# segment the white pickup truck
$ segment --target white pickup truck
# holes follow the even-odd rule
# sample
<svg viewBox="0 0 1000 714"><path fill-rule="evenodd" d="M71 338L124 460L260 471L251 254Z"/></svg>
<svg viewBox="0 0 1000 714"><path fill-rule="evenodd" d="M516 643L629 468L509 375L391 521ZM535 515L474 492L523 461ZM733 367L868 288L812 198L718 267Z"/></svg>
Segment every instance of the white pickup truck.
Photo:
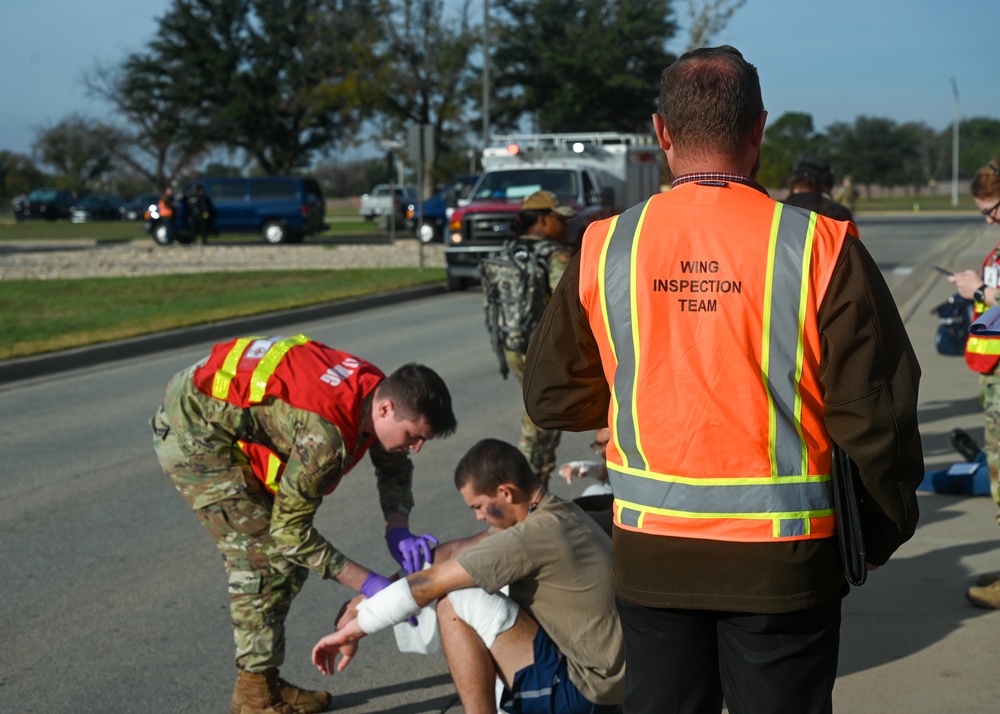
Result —
<svg viewBox="0 0 1000 714"><path fill-rule="evenodd" d="M359 212L366 220L373 220L382 216L389 216L395 208L396 220L396 225L400 227L404 225L407 206L416 202L416 192L411 186L393 185L390 190L390 184L378 184L368 193L362 194Z"/></svg>

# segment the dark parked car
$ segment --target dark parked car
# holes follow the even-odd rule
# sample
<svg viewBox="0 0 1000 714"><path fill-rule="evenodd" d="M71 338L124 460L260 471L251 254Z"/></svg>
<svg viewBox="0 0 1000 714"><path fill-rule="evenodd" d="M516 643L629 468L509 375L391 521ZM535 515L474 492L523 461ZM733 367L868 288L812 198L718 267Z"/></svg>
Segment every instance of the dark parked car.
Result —
<svg viewBox="0 0 1000 714"><path fill-rule="evenodd" d="M474 175L456 177L434 196L422 203L422 216L415 201L407 206L406 213L407 224L410 229L415 231L420 241L424 243L443 240L444 229L459 200L467 199L479 177Z"/></svg>
<svg viewBox="0 0 1000 714"><path fill-rule="evenodd" d="M39 219L54 220L61 218L69 218L70 209L74 202L72 194L67 190L52 188L33 189L27 197L14 206L14 215L17 220Z"/></svg>
<svg viewBox="0 0 1000 714"><path fill-rule="evenodd" d="M145 219L145 215L151 206L156 206L159 200L159 194L153 193L146 193L135 196L121 207L121 218L124 220L141 220Z"/></svg>
<svg viewBox="0 0 1000 714"><path fill-rule="evenodd" d="M124 205L124 201L119 196L104 194L90 194L76 202L70 209L70 222L77 223L105 220L120 220L120 208Z"/></svg>

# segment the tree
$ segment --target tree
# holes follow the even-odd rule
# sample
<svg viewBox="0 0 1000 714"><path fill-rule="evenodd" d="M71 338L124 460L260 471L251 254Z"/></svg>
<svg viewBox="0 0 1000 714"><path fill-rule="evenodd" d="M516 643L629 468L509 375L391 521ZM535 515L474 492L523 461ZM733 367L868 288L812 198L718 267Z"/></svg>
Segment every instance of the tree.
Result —
<svg viewBox="0 0 1000 714"><path fill-rule="evenodd" d="M16 196L24 194L37 187L47 180L44 172L36 166L34 162L29 156L5 150L0 150L0 199L3 203L3 209L9 209L8 201Z"/></svg>
<svg viewBox="0 0 1000 714"><path fill-rule="evenodd" d="M478 28L470 24L467 0L460 7L457 16L445 17L443 0L396 0L390 11L383 16L381 35L384 39L377 51L378 80L368 83L368 101L380 114L384 136L404 137L407 127L417 124L431 125L434 131L434 160L425 164L423 196L431 195L438 161L461 148L462 136L467 128L465 110L479 85L479 70L469 59L478 42Z"/></svg>
<svg viewBox="0 0 1000 714"><path fill-rule="evenodd" d="M529 116L539 131L613 131L650 132L650 115L656 110L657 92L661 72L674 58L665 47L677 30L669 0L497 0L496 51L490 65L494 68L496 94L494 122L499 126L515 127L523 116Z"/></svg>
<svg viewBox="0 0 1000 714"><path fill-rule="evenodd" d="M41 130L33 143L33 149L42 163L54 169L57 184L79 195L88 191L113 169L112 155L109 147L115 138L114 132L99 122L86 119L78 114L73 114L59 122Z"/></svg>
<svg viewBox="0 0 1000 714"><path fill-rule="evenodd" d="M766 128L761 153L761 167L758 178L762 184L773 187L785 186L798 160L807 156L816 156L823 159L819 150L822 137L814 131L812 115L800 112L786 112Z"/></svg>
<svg viewBox="0 0 1000 714"><path fill-rule="evenodd" d="M97 67L85 76L84 80L89 94L108 101L124 122L109 148L115 157L148 180L150 184L160 190L173 183L206 154L206 147L191 119L191 109L185 106L177 88L162 71L158 63L146 54L132 53L117 67Z"/></svg>
<svg viewBox="0 0 1000 714"><path fill-rule="evenodd" d="M894 186L913 185L915 168L919 163L919 155L912 132L901 130L893 120L885 118L859 116L852 126L840 121L827 128L827 137L837 164L845 174L851 174L856 184L866 184L868 195L872 185Z"/></svg>
<svg viewBox="0 0 1000 714"><path fill-rule="evenodd" d="M688 0L687 4L688 28L688 42L685 52L707 46L712 38L724 29L728 24L734 13L745 4L746 0Z"/></svg>
<svg viewBox="0 0 1000 714"><path fill-rule="evenodd" d="M989 161L1000 156L1000 120L983 117L975 117L959 121L959 172L961 176L970 178ZM952 128L941 133L946 137L948 169L950 175L952 148Z"/></svg>
<svg viewBox="0 0 1000 714"><path fill-rule="evenodd" d="M371 20L381 11L374 0L177 0L160 20L158 32L147 57L170 87L172 104L184 109L198 140L244 149L269 174L285 174L308 164L315 152L324 151L351 136L360 121L362 89L373 76L375 34L379 24Z"/></svg>

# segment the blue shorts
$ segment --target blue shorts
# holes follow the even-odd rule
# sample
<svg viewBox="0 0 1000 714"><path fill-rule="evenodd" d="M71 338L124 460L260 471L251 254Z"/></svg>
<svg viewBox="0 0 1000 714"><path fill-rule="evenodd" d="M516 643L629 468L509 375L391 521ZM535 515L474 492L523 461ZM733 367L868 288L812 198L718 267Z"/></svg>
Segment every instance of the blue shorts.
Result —
<svg viewBox="0 0 1000 714"><path fill-rule="evenodd" d="M582 695L568 677L566 658L540 626L533 641L534 663L518 671L514 677L513 692L505 687L502 696L500 709L507 714L609 714L614 711L614 707L593 704Z"/></svg>

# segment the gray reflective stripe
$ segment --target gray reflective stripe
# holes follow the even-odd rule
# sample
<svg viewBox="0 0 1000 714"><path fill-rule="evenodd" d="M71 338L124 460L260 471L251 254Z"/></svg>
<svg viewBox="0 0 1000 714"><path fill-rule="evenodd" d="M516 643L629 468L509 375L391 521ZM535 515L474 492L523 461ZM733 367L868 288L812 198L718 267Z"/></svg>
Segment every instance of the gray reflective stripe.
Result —
<svg viewBox="0 0 1000 714"><path fill-rule="evenodd" d="M711 516L738 517L750 514L776 515L781 514L793 514L798 517L828 515L833 511L832 490L828 477L818 477L802 480L776 482L772 479L732 479L732 483L723 485L680 482L667 477L638 476L621 472L609 463L608 468L612 489L623 510L635 510L629 503L648 509L676 512L680 516ZM621 515L618 520L627 525L636 525L627 523Z"/></svg>
<svg viewBox="0 0 1000 714"><path fill-rule="evenodd" d="M803 280L809 273L806 262L811 256L806 250L810 234L810 213L793 210L781 210L780 218L774 245L774 260L771 271L772 284L769 333L764 336L768 354L766 379L773 410L771 416L774 420L774 474L780 476L802 474L806 463L805 448L799 429L801 406L798 388L801 353L800 315L803 297Z"/></svg>
<svg viewBox="0 0 1000 714"><path fill-rule="evenodd" d="M632 323L632 297L631 272L633 247L638 237L636 233L646 202L632 207L618 216L612 236L608 236L604 269L604 289L603 294L611 342L617 356L617 364L613 386L615 398L615 439L625 465L635 468L646 469L647 465L639 450L639 444L632 413L634 380L637 372L636 347L633 342Z"/></svg>

